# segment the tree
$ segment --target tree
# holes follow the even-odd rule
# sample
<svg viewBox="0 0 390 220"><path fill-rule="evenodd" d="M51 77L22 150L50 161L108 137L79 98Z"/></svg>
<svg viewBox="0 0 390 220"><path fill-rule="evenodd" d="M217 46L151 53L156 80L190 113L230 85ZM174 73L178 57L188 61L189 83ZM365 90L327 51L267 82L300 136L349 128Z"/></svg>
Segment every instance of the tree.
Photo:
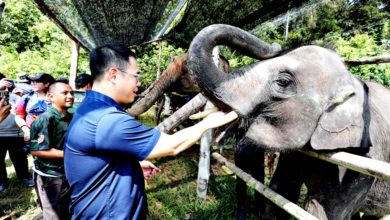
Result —
<svg viewBox="0 0 390 220"><path fill-rule="evenodd" d="M1 23L2 15L4 10L5 4L3 1L4 0L0 0L0 25Z"/></svg>
<svg viewBox="0 0 390 220"><path fill-rule="evenodd" d="M71 41L57 26L41 13L31 0L8 0L0 29L0 72L4 73L9 77L14 78L20 72L26 72L30 74L35 74L36 72L43 71L51 74L55 77L63 76L65 77L69 76L71 47ZM82 49L80 52L79 72L86 72L88 68L88 52Z"/></svg>

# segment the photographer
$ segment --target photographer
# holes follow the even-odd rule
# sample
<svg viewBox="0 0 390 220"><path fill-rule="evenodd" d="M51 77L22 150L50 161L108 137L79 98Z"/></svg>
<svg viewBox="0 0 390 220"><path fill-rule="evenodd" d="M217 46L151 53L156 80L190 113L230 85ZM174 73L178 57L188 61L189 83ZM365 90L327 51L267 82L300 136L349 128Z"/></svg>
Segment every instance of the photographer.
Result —
<svg viewBox="0 0 390 220"><path fill-rule="evenodd" d="M0 74L0 90L1 94L0 99L0 122L2 122L9 114L11 109L11 105L9 104L8 99L5 94L7 93L2 91L8 91L8 88L11 87L11 83L1 72Z"/></svg>
<svg viewBox="0 0 390 220"><path fill-rule="evenodd" d="M3 105L7 102L6 101L5 97L2 97L0 101L0 123L10 114L11 106L10 104L6 105Z"/></svg>
<svg viewBox="0 0 390 220"><path fill-rule="evenodd" d="M5 157L8 150L10 158L14 165L17 177L21 180L24 185L29 186L33 186L33 182L28 171L28 166L27 157L23 150L24 144L23 133L20 129L15 122L15 117L13 114L9 114L12 105L16 104L11 102L17 99L15 94L9 93L9 97L6 101L6 97L5 94L2 98L1 103L2 104L7 101L8 105L6 106L1 106L7 108L8 114L3 121L0 121L0 192L2 192L6 189L8 180L7 175L5 161ZM11 91L13 85L12 81L8 79L2 74L0 74L0 91Z"/></svg>

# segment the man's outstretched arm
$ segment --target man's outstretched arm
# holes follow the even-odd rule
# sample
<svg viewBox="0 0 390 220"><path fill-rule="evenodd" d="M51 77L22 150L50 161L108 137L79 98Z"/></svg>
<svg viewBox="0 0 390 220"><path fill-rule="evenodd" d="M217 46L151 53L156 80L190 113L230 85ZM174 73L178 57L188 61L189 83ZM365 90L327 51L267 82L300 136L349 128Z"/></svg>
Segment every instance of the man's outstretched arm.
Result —
<svg viewBox="0 0 390 220"><path fill-rule="evenodd" d="M201 137L206 130L211 128L215 128L226 124L235 120L238 116L234 111L228 113L218 112L213 113L208 116L200 122L192 126L179 131L174 134L170 135L162 133L160 138L156 145L148 156L147 158L157 158L167 156L174 156L187 149L197 142Z"/></svg>

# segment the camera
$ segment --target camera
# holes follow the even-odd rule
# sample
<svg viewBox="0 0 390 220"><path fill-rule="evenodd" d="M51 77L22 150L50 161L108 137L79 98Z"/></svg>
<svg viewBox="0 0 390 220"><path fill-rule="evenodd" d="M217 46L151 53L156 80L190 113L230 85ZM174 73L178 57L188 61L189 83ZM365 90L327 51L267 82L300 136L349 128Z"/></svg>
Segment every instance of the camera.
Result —
<svg viewBox="0 0 390 220"><path fill-rule="evenodd" d="M3 106L5 106L9 104L9 92L4 90L0 90L0 100L3 99L4 95L5 96L4 103L3 101Z"/></svg>
<svg viewBox="0 0 390 220"><path fill-rule="evenodd" d="M15 84L13 80L9 79L7 79L8 83L9 81L11 85L10 88L14 88L15 86Z"/></svg>

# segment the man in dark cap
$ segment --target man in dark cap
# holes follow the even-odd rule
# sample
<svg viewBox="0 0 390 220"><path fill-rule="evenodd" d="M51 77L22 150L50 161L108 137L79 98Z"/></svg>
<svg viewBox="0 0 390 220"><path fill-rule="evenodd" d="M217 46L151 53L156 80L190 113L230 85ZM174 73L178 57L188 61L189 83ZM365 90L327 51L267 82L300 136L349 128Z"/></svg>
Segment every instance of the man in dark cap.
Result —
<svg viewBox="0 0 390 220"><path fill-rule="evenodd" d="M28 76L27 79L32 82L34 81L37 82L42 82L51 84L56 80L51 75L44 72L40 72L38 73L34 76L32 77Z"/></svg>

